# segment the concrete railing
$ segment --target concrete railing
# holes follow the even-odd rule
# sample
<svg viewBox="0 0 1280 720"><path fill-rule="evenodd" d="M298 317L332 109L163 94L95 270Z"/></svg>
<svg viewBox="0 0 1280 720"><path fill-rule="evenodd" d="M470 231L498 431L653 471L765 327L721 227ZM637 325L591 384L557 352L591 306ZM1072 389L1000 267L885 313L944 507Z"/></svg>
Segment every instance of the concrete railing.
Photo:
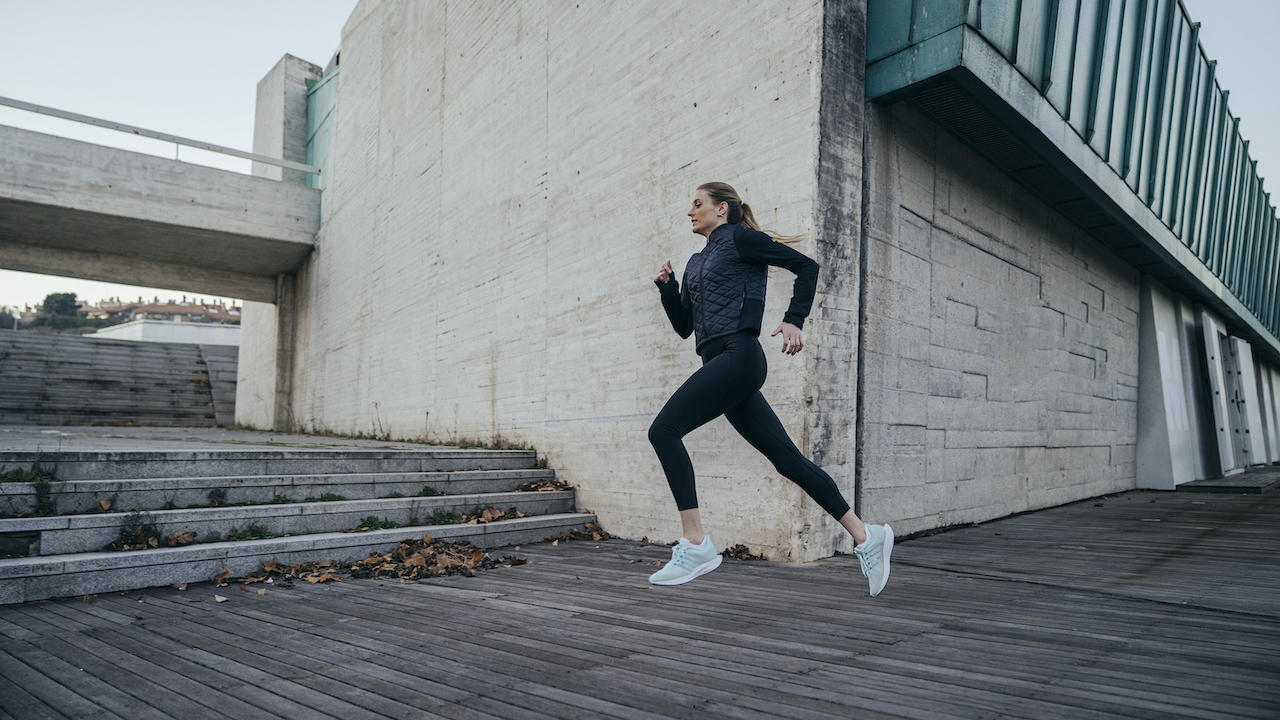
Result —
<svg viewBox="0 0 1280 720"><path fill-rule="evenodd" d="M169 134L145 129L130 125L48 107L11 98L0 96L0 105L131 134L204 150L299 171L319 176L322 172L319 167L244 151Z"/></svg>

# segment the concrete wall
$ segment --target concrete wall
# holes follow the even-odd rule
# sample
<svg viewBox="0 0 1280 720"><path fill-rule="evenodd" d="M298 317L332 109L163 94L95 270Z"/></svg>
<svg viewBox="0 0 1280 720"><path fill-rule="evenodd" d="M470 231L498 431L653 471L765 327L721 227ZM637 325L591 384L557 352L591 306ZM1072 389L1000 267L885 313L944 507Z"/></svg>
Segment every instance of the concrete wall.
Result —
<svg viewBox="0 0 1280 720"><path fill-rule="evenodd" d="M679 341L664 317L651 279L666 258L679 270L704 241L689 232L685 210L698 183L722 179L736 186L768 229L811 234L797 249L819 256L814 239L823 7L819 0L750 4L723 1L663 6L590 3L481 3L360 2L344 28L332 159L317 250L298 275L290 407L300 428L442 440L502 438L534 444L578 491L578 506L596 512L611 533L673 539L679 528L674 504L645 431L674 388L700 366L691 341ZM785 560L831 553L796 541L803 496L720 419L689 435L706 525L721 542L744 542ZM811 331L806 355L785 357L776 338L767 342L771 372L763 391L807 452L807 391L823 340ZM766 334L778 324L790 295L791 273L771 274ZM240 417L265 417L266 392L238 397ZM240 373L268 372L267 358L244 354ZM253 314L264 309L247 305L244 331L253 334ZM847 359L852 337L847 329L839 352ZM832 322L851 322L847 305Z"/></svg>
<svg viewBox="0 0 1280 720"><path fill-rule="evenodd" d="M977 521L1134 487L1137 409L1139 274L907 104L869 107L867 194L868 219L865 340L862 511L870 520L893 519L899 533Z"/></svg>

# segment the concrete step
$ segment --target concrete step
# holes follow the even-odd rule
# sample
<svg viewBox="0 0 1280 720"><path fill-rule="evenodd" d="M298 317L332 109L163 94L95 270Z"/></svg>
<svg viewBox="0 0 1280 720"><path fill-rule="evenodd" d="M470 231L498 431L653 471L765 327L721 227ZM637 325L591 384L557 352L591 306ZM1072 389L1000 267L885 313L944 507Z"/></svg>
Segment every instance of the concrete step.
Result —
<svg viewBox="0 0 1280 720"><path fill-rule="evenodd" d="M82 414L99 414L104 412L161 413L177 412L186 414L209 410L213 403L211 395L198 393L188 395L174 394L169 396L123 395L107 395L101 398L75 397L61 397L54 395L15 397L0 396L0 411L13 412L78 412Z"/></svg>
<svg viewBox="0 0 1280 720"><path fill-rule="evenodd" d="M403 473L472 470L531 469L537 464L536 452L529 450L484 450L441 447L421 450L362 449L358 450L303 449L230 451L226 450L200 450L153 452L122 451L114 452L56 452L0 451L0 471L15 468L28 468L37 461L61 481L197 477L216 477L356 473Z"/></svg>
<svg viewBox="0 0 1280 720"><path fill-rule="evenodd" d="M7 410L0 414L0 424L13 424L67 426L120 426L144 424L151 426L164 426L168 420L176 427L214 427L214 414L210 408L205 415L176 415L169 413L132 414L122 410L91 415L73 412L57 411L27 411Z"/></svg>
<svg viewBox="0 0 1280 720"><path fill-rule="evenodd" d="M99 551L120 538L130 523L142 522L155 526L161 544L170 533L187 531L196 533L196 542L216 542L226 537L233 529L246 530L252 526L259 526L272 536L296 535L351 531L361 526L361 521L371 516L403 526L428 525L434 513L442 511L463 515L492 506L504 511L513 508L526 515L542 515L568 512L573 505L574 493L570 490L541 492L516 492L358 500L189 509L159 510L137 514L121 512L12 519L0 519L0 552L11 554L56 555Z"/></svg>
<svg viewBox="0 0 1280 720"><path fill-rule="evenodd" d="M404 539L419 539L428 532L433 538L469 542L483 549L542 541L595 521L594 515L583 513L560 513L478 524L416 526L356 533L329 533L236 542L223 542L128 552L97 552L0 560L0 604L10 604L50 598L92 594L210 580L225 568L234 576L244 576L260 569L262 561L276 559L282 566L317 560L354 561L392 550Z"/></svg>
<svg viewBox="0 0 1280 720"><path fill-rule="evenodd" d="M92 360L81 362L57 362L15 361L9 360L0 365L5 377L21 378L40 377L90 377L120 375L127 377L134 375L150 375L173 376L186 375L198 377L208 376L207 368L190 361L116 361L100 362Z"/></svg>
<svg viewBox="0 0 1280 720"><path fill-rule="evenodd" d="M124 511L267 502L281 495L297 500L329 494L341 495L349 500L384 498L397 493L414 497L427 486L444 495L508 492L526 482L555 479L555 471L547 469L523 468L516 469L438 470L394 472L341 472L314 474L277 474L250 476L223 476L58 481L49 483L49 497L54 503L54 511L61 514L101 512L101 502L108 501L110 509ZM35 487L29 483L0 483L0 514L22 515L34 512L37 498Z"/></svg>
<svg viewBox="0 0 1280 720"><path fill-rule="evenodd" d="M123 356L130 354L164 355L197 357L201 355L197 345L174 343L135 342L119 341L113 345L91 340L80 340L67 343L34 341L28 340L6 343L0 338L0 354L40 357L65 355L72 356L78 355L82 356L95 354Z"/></svg>

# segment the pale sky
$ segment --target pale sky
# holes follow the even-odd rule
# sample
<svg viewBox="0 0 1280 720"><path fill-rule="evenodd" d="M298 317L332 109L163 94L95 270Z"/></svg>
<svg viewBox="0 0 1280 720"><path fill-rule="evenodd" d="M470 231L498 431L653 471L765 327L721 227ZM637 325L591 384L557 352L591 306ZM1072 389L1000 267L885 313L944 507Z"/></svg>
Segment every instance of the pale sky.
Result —
<svg viewBox="0 0 1280 720"><path fill-rule="evenodd" d="M219 0L213 3L178 0L0 0L0 95L242 150L252 150L256 84L286 52L323 67L339 47L342 27L357 0ZM96 300L109 296L179 298L183 293L0 270L0 306L36 305L50 292L75 292L81 299ZM0 123L122 148L174 157L173 145L0 106ZM183 147L181 159L248 173L250 162Z"/></svg>
<svg viewBox="0 0 1280 720"><path fill-rule="evenodd" d="M0 95L239 149L251 150L256 83L286 52L324 67L339 44L341 28L357 0L221 0L215 3L174 0L0 0ZM1232 92L1229 103L1264 179L1280 175L1280 139L1275 119L1280 116L1280 98L1271 87L1280 64L1280 45L1274 36L1280 27L1280 0L1182 0L1192 18L1201 22L1201 42L1210 58L1217 59L1219 84ZM178 297L182 293L0 270L0 305L38 304L50 292L76 292L82 299L95 300L111 296ZM0 107L0 123L172 158L175 146ZM249 162L184 148L181 159L247 173Z"/></svg>

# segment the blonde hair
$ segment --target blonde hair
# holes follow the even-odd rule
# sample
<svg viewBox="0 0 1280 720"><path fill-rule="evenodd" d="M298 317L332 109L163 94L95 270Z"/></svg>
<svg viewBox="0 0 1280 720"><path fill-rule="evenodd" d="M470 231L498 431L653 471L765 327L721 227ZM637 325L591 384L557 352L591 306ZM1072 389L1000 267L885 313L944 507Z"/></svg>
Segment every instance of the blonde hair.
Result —
<svg viewBox="0 0 1280 720"><path fill-rule="evenodd" d="M706 191L715 205L725 201L729 207L727 221L731 223L739 223L749 228L765 233L777 241L790 244L802 239L804 235L781 235L775 232L762 230L755 218L748 204L742 201L735 189L726 183L720 182L709 182L701 185L696 189Z"/></svg>

